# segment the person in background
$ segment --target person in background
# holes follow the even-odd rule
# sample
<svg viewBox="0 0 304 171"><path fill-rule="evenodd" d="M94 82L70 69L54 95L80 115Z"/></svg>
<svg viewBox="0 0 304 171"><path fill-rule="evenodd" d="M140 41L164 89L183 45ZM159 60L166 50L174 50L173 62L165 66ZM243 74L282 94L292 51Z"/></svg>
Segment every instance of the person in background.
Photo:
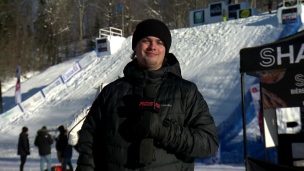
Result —
<svg viewBox="0 0 304 171"><path fill-rule="evenodd" d="M272 14L272 0L268 0L268 1L267 5L269 14Z"/></svg>
<svg viewBox="0 0 304 171"><path fill-rule="evenodd" d="M124 76L105 86L97 98L93 103L89 112L79 132L79 138L78 142L79 150L79 154L76 171L88 171L113 170L117 171L136 170L163 171L171 171L175 170L184 171L194 171L194 158L204 158L209 157L215 154L219 146L218 137L214 120L209 111L208 105L194 83L182 78L180 65L177 59L173 54L169 52L172 40L170 31L164 23L155 19L147 19L138 24L132 38L132 48L134 52L131 56L132 61L127 64L123 70Z"/></svg>
<svg viewBox="0 0 304 171"><path fill-rule="evenodd" d="M24 126L22 129L22 131L19 136L18 145L18 147L17 154L20 155L21 164L20 165L20 171L23 171L24 167L27 157L27 155L30 155L30 148L28 136L28 128Z"/></svg>
<svg viewBox="0 0 304 171"><path fill-rule="evenodd" d="M66 167L68 164L69 168L69 171L73 171L73 167L71 161L73 149L73 146L69 145L71 144L68 144L67 132L66 129L64 135L67 137L64 139L64 143L65 145L61 155L63 161L62 164L62 171L66 171Z"/></svg>
<svg viewBox="0 0 304 171"><path fill-rule="evenodd" d="M65 148L66 144L65 144L67 140L66 141L67 137L65 134L66 131L63 125L61 125L58 127L59 135L58 134L57 138L55 138L56 144L57 157L60 164L62 164L63 159L62 156L62 152Z"/></svg>
<svg viewBox="0 0 304 171"><path fill-rule="evenodd" d="M44 126L39 130L37 131L37 135L34 142L34 145L38 147L38 149L40 157L40 171L44 171L44 167L46 161L47 163L47 171L51 171L51 145L53 144L53 140L51 135L48 132L47 128Z"/></svg>

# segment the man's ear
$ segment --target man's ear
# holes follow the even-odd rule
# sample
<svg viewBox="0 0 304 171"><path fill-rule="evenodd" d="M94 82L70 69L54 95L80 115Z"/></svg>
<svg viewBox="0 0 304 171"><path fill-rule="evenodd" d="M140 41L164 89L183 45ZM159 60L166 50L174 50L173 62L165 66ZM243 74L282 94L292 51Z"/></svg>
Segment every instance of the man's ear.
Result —
<svg viewBox="0 0 304 171"><path fill-rule="evenodd" d="M133 52L130 57L132 60L136 58L136 51L133 51Z"/></svg>

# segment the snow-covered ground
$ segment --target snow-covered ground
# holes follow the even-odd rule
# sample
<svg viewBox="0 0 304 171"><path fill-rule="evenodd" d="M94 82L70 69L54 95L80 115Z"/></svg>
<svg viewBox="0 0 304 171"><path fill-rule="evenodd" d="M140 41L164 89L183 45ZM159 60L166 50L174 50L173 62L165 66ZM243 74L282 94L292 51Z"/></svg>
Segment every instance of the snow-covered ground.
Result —
<svg viewBox="0 0 304 171"><path fill-rule="evenodd" d="M245 171L245 170L244 166L240 165L213 165L197 164L195 168L195 171ZM14 159L10 160L6 160L0 159L0 171L19 171L19 166L20 162L18 160ZM24 170L25 171L39 171L40 169L39 160L37 159L28 159L25 165ZM72 160L74 169L76 168L76 160ZM54 160L52 161L56 162L58 161Z"/></svg>
<svg viewBox="0 0 304 171"><path fill-rule="evenodd" d="M228 118L237 106L241 104L241 86L239 69L240 67L240 59L239 52L241 48L256 46L276 41L284 27L278 23L276 14L262 14L248 18L188 28L171 30L173 40L170 52L175 54L180 63L183 77L196 83L200 91L206 100L217 125L219 125ZM17 156L17 146L18 136L23 126L29 127L29 136L31 147L31 153L25 166L25 170L37 170L39 166L39 157L37 148L33 144L34 138L38 129L45 125L48 128L53 129L62 124L67 124L79 113L87 106L93 102L97 90L101 83L108 83L123 75L122 71L124 67L130 60L130 56L132 52L131 45L132 36L126 39L121 48L116 54L102 56L98 58L94 52L90 52L81 56L76 57L71 60L49 68L41 73L29 73L21 84L22 99L25 100L40 91L59 77L70 68L78 61L85 58L90 61L90 65L84 68L67 82L60 87L57 91L49 95L41 105L33 110L26 111L21 114L6 114L0 115L0 171L5 171L18 170L19 164L19 156ZM246 170L241 163L235 164L215 165L207 165L197 162L194 170L215 171L223 170L228 171ZM15 106L14 88L15 80L4 83L3 98L3 106L5 112ZM254 124L248 127L248 136L255 137L258 130L258 125ZM55 147L53 144L52 153L52 157L55 164L57 163ZM246 78L246 85L247 89L253 83L254 79L250 78ZM239 137L235 138L233 142L237 143L242 141L242 134L241 131ZM74 164L76 167L77 152L74 152L73 158ZM50 133L54 135L58 133L54 132Z"/></svg>

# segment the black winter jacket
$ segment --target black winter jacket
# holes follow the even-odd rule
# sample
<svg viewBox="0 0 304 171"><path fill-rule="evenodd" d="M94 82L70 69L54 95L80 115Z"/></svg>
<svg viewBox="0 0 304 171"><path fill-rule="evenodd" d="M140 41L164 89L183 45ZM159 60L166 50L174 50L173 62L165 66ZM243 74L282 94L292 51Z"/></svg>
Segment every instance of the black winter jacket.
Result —
<svg viewBox="0 0 304 171"><path fill-rule="evenodd" d="M50 154L51 154L51 146L53 142L53 140L51 136L51 135L48 134L47 130L41 129L37 131L37 135L34 142L34 145L38 147L39 154L40 156L44 156Z"/></svg>
<svg viewBox="0 0 304 171"><path fill-rule="evenodd" d="M61 155L62 158L70 158L70 160L72 156L73 146L72 147L69 143L68 145L68 139L67 135L63 134L62 135L59 140L60 140L61 145L59 146L61 146L61 150L60 151L62 152ZM58 140L57 143L59 142Z"/></svg>
<svg viewBox="0 0 304 171"><path fill-rule="evenodd" d="M62 158L67 158L71 159L72 158L73 150L73 146L71 146L71 145L67 143L67 144L64 150L61 155Z"/></svg>
<svg viewBox="0 0 304 171"><path fill-rule="evenodd" d="M56 150L59 151L64 151L66 147L67 143L66 145L67 139L67 135L63 134L65 133L60 133L56 139L55 138L56 142Z"/></svg>
<svg viewBox="0 0 304 171"><path fill-rule="evenodd" d="M28 135L27 136L26 132L21 132L19 136L18 145L18 149L17 154L22 156L29 155L30 155L30 149Z"/></svg>
<svg viewBox="0 0 304 171"><path fill-rule="evenodd" d="M156 71L148 71L138 68L136 59L130 62L124 69L124 73L125 77L119 79L111 83L105 87L93 103L89 113L79 133L79 150L80 154L77 163L77 171L99 171L103 170L116 171L141 170L158 171L194 171L194 158L204 158L212 155L218 150L218 137L213 118L210 114L206 101L198 90L195 84L182 78L179 63L173 54L169 54L166 58L166 61L162 68ZM150 165L143 166L136 163L136 156L138 151L133 149L137 136L132 134L133 117L137 117L141 113L137 108L138 104L136 99L143 97L143 89L147 84L154 84L157 90L157 94L155 100L160 103L161 107L158 113L162 121L166 119L170 121L170 130L161 141L154 142L154 160Z"/></svg>

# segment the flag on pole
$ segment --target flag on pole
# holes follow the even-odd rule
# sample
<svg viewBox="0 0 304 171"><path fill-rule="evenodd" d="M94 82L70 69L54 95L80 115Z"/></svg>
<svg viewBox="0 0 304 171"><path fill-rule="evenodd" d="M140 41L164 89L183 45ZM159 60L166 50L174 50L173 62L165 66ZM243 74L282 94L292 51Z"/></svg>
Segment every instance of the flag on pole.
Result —
<svg viewBox="0 0 304 171"><path fill-rule="evenodd" d="M123 7L123 3L122 0L116 8L116 13L120 11Z"/></svg>
<svg viewBox="0 0 304 171"><path fill-rule="evenodd" d="M17 66L16 70L16 74L17 80L15 90L15 103L17 104L21 103L21 91L20 86L21 88L20 81L20 75L21 71L20 70L20 66Z"/></svg>

